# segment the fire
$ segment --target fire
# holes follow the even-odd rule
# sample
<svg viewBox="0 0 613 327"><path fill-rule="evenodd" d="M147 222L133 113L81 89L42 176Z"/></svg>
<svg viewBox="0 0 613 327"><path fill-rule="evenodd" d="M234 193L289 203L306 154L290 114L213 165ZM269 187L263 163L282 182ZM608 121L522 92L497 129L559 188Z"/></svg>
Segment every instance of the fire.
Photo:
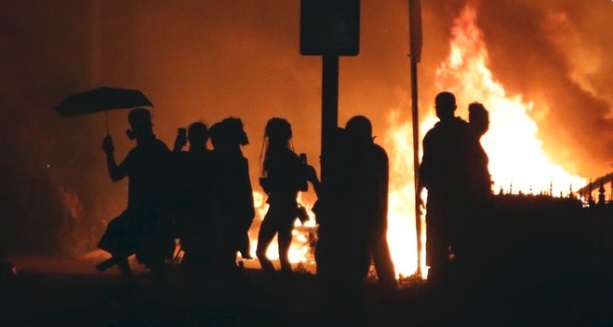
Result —
<svg viewBox="0 0 613 327"><path fill-rule="evenodd" d="M314 215L310 210L313 204L306 201L302 198L302 193L299 193L297 201L307 209L309 219L303 224L296 220L294 226L292 242L289 253L289 259L292 264L313 265L315 264L312 244L316 225ZM259 224L263 219L268 209L269 205L265 202L266 196L258 191L253 191L254 200L254 204L256 211L255 221ZM275 237L267 250L266 255L270 260L278 260L279 256L277 238ZM257 235L252 235L250 240L251 244L251 254L255 259L256 255L255 252L257 248Z"/></svg>
<svg viewBox="0 0 613 327"><path fill-rule="evenodd" d="M450 55L437 69L435 83L437 90L449 90L455 94L459 104L465 107L457 109L459 113L465 112L469 103L475 101L483 103L490 112L490 130L482 139L482 144L490 159L489 169L494 182L493 191L503 188L506 193L536 193L547 192L554 196L568 194L570 189L577 189L586 183L585 179L572 174L550 161L542 149L542 143L537 136L538 126L529 114L535 104L523 100L521 95L508 96L503 86L495 80L488 66L488 54L482 33L476 25L476 11L468 5L455 21L450 42ZM403 105L401 109L393 109L388 117L389 125L384 139L386 148L390 157L390 175L389 220L388 240L397 275L409 276L417 270L417 242L415 230L415 210L412 155L412 132L410 123L401 119L406 116L408 105ZM420 122L421 139L425 132L437 122L433 109ZM422 265L423 278L427 275L427 268ZM425 233L422 229L422 249L425 241ZM425 264L425 251L419 254Z"/></svg>
<svg viewBox="0 0 613 327"><path fill-rule="evenodd" d="M397 123L402 121L401 116L402 109L393 109L388 117L389 127L383 139L384 145L390 159L390 178L388 212L388 230L387 237L397 276L411 276L417 269L417 239L415 219L415 197L413 160L412 133L412 126L410 122ZM421 253L423 262L425 262L425 253ZM425 239L421 239L423 249Z"/></svg>
<svg viewBox="0 0 613 327"><path fill-rule="evenodd" d="M476 10L468 5L455 20L450 41L450 55L437 69L435 84L437 90L448 90L455 94L459 105L458 114L466 113L468 104L475 101L483 103L490 113L490 129L481 141L489 157L489 169L494 182L493 191L503 189L505 193L549 193L553 196L567 195L570 189L577 189L586 183L586 179L573 175L551 161L543 151L541 141L537 138L538 125L530 115L535 103L523 100L522 95L509 96L500 82L496 81L488 66L488 54L481 30L476 26ZM397 276L410 276L417 271L417 242L415 216L412 133L410 121L402 119L408 116L408 104L404 103L398 108L392 109L388 117L389 124L383 137L383 145L390 157L390 183L388 225L388 241ZM302 240L302 247L292 246L290 255L292 263L308 261L305 257L307 242L303 232L297 230L293 236ZM433 109L420 122L421 140L427 130L437 122ZM278 259L277 244L273 243L267 254L270 259ZM258 214L261 220L265 212L262 208L262 195L255 193L256 199L260 201ZM422 266L422 278L427 276L427 267ZM422 246L425 241L425 230L422 230ZM425 251L419 254L425 264Z"/></svg>
<svg viewBox="0 0 613 327"><path fill-rule="evenodd" d="M490 112L490 130L482 139L482 144L490 159L489 168L493 178L495 191L502 189L506 192L517 193L551 193L551 195L566 195L572 186L575 190L586 183L586 179L573 175L549 160L542 148L542 142L537 138L538 126L530 115L535 103L524 101L521 95L508 96L503 86L496 80L487 66L489 59L482 32L476 25L476 10L468 5L455 21L452 30L451 51L447 61L443 62L437 71L436 86L438 90L449 90L456 94L459 104L465 106L458 111L463 111L469 103L475 101L483 103Z"/></svg>

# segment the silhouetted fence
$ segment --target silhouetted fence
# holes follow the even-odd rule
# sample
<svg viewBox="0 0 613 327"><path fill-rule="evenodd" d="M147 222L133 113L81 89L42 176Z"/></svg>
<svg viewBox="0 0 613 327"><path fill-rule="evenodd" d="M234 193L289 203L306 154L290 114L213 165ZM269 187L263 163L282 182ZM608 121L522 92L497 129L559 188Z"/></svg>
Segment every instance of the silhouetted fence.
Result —
<svg viewBox="0 0 613 327"><path fill-rule="evenodd" d="M491 218L491 234L486 238L491 244L483 244L494 253L491 266L500 282L511 287L568 281L569 279L613 276L613 203L597 203L587 207L579 200L572 198L556 198L544 195L498 195L495 199L495 208Z"/></svg>

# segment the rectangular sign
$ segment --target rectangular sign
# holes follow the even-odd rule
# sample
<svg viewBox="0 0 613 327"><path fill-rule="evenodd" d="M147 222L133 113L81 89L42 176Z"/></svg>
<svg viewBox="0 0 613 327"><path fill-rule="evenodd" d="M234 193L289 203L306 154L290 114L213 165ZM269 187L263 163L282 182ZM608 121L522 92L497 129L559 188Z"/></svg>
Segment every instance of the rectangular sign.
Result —
<svg viewBox="0 0 613 327"><path fill-rule="evenodd" d="M300 52L304 55L323 55L356 56L359 52L360 12L360 0L301 0L300 31Z"/></svg>

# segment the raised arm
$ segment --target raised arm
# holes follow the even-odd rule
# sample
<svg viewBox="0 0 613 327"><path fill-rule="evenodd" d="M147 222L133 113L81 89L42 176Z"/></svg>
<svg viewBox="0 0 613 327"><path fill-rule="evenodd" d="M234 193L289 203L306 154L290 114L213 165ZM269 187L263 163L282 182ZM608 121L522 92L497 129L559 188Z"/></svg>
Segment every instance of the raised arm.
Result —
<svg viewBox="0 0 613 327"><path fill-rule="evenodd" d="M109 175L112 181L118 181L124 178L126 175L121 168L117 165L116 160L114 156L114 145L111 136L107 135L104 139L102 144L102 148L106 154L106 158Z"/></svg>

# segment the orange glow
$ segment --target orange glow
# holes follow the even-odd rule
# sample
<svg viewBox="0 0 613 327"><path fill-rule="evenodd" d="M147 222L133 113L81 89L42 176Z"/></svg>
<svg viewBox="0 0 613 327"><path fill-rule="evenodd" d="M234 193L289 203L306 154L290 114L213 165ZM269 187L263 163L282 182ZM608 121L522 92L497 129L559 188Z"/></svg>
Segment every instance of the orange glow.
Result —
<svg viewBox="0 0 613 327"><path fill-rule="evenodd" d="M586 183L586 179L573 175L549 160L541 146L542 142L537 137L538 125L529 115L534 103L524 101L521 95L508 96L503 86L495 80L488 66L488 54L482 33L476 25L476 11L470 7L466 7L455 21L450 42L450 55L438 68L435 83L438 90L448 90L456 94L458 105L458 115L462 116L466 113L468 104L475 101L483 103L490 112L490 130L482 139L482 144L489 157L489 169L494 182L493 191L497 192L501 187L507 193L551 193L552 196L567 195L571 187L576 190ZM401 120L407 115L408 104L399 109L391 110L387 132L384 137L385 147L390 157L390 188L388 240L397 275L411 276L417 269L417 243L415 229L415 212L412 155L412 132L410 122ZM437 121L432 107L428 115L422 118L420 124L421 138ZM422 246L425 242L425 224L422 218ZM427 267L422 266L422 278L427 276ZM425 263L425 252L421 252L422 262Z"/></svg>
<svg viewBox="0 0 613 327"><path fill-rule="evenodd" d="M452 29L451 53L447 61L441 64L437 72L436 84L438 89L448 89L456 94L460 112L465 111L469 103L475 101L483 103L490 112L490 129L482 139L482 144L490 159L489 168L494 181L494 192L502 189L506 192L519 193L550 193L555 196L567 194L571 186L576 189L586 183L586 179L573 175L551 161L543 151L541 141L537 138L538 126L529 114L534 106L533 102L523 100L521 95L507 95L503 86L496 80L487 66L489 59L482 33L476 25L476 11L468 5L456 20Z"/></svg>
<svg viewBox="0 0 613 327"><path fill-rule="evenodd" d="M494 193L503 188L505 193L549 193L553 196L567 195L570 189L577 189L586 184L586 179L574 175L551 161L543 151L541 141L537 136L538 126L530 114L534 104L523 99L521 94L509 96L500 82L495 80L488 66L488 54L482 33L476 25L476 11L468 5L455 21L450 42L450 55L437 69L435 83L437 91L448 90L456 95L458 106L457 115L466 117L469 102L482 102L490 113L490 129L481 141L489 157L489 169L492 176ZM388 116L388 126L381 139L390 159L390 178L388 228L387 236L397 276L411 276L417 271L417 241L415 229L415 208L413 155L411 122L407 120L409 104L403 103L397 108L392 108ZM437 120L432 107L428 114L422 117L420 124L420 141ZM307 243L302 241L302 247L293 245L290 255L292 263L308 261L305 256ZM268 252L269 259L278 259L276 244L274 242ZM422 245L425 245L425 222L422 218ZM294 236L303 240L304 236L301 231L296 231ZM422 267L422 277L427 278L427 266ZM262 217L265 212L260 202L258 213ZM425 264L425 251L419 254ZM256 200L262 199L262 195L255 192Z"/></svg>
<svg viewBox="0 0 613 327"><path fill-rule="evenodd" d="M302 225L299 220L295 221L294 226L292 242L289 253L289 259L292 264L309 264L313 265L315 262L309 244L310 240L309 236L309 232L313 231L316 225L314 215L310 210L312 207L312 203L307 203L302 198L302 193L299 193L297 201L305 207L310 218ZM253 191L254 201L254 205L256 209L256 213L255 222L261 223L268 209L269 205L265 202L266 196L258 191ZM267 250L266 255L270 260L278 260L279 256L277 238L275 237ZM251 239L251 253L252 257L256 258L257 240L257 233Z"/></svg>
<svg viewBox="0 0 613 327"><path fill-rule="evenodd" d="M412 133L412 125L409 120L403 122L401 117L406 114L407 104L397 109L392 109L388 117L389 126L383 138L384 146L388 154L390 162L390 175L388 217L388 230L387 237L397 276L412 276L417 270L417 239L415 215L415 202ZM427 116L420 124L420 130L424 131L426 126L431 126L435 121L434 116ZM425 249L425 218L422 214L420 218L422 229L421 249ZM422 278L427 277L427 270L425 266L425 252L421 251Z"/></svg>

